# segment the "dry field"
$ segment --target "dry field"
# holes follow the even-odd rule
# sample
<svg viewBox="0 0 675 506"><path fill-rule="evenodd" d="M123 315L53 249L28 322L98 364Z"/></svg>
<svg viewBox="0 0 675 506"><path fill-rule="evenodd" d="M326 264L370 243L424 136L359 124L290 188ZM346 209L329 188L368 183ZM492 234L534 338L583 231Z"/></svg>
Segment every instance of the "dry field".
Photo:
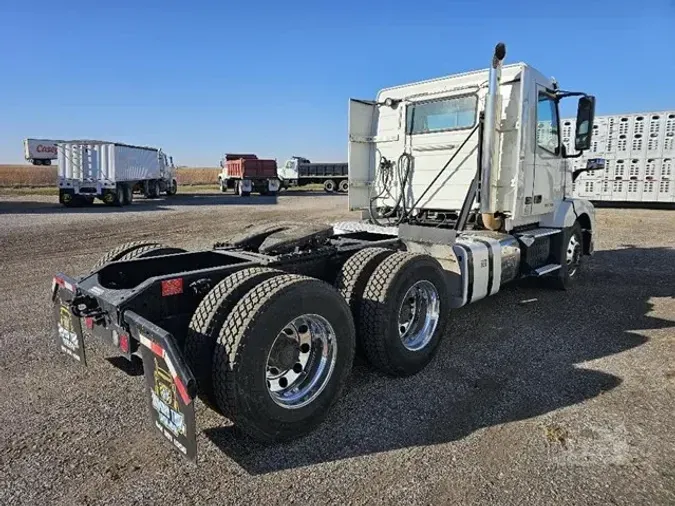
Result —
<svg viewBox="0 0 675 506"><path fill-rule="evenodd" d="M11 187L15 188L36 187L47 187L55 185L57 174L57 166L9 165L0 164L0 187ZM218 168L194 168L180 167L176 172L179 185L192 185L217 184Z"/></svg>

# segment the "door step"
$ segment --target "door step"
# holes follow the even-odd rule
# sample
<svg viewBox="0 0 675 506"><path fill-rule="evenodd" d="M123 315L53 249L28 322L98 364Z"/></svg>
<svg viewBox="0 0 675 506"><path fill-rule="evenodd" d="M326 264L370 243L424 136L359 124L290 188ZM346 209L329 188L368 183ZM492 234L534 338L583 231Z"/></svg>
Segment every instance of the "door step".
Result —
<svg viewBox="0 0 675 506"><path fill-rule="evenodd" d="M530 246L538 239L549 236L555 235L561 233L561 229L553 228L538 228L521 232L513 234L526 246Z"/></svg>
<svg viewBox="0 0 675 506"><path fill-rule="evenodd" d="M548 264L533 270L532 275L536 277L541 277L547 275L560 269L562 265L558 264Z"/></svg>

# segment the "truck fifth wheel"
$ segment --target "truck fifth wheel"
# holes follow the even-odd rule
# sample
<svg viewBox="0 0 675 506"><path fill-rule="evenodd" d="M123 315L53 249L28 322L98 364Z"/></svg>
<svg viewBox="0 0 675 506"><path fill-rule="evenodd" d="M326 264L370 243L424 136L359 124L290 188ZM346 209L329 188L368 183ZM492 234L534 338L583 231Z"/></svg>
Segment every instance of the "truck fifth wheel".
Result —
<svg viewBox="0 0 675 506"><path fill-rule="evenodd" d="M583 168L573 172L560 137L558 103L567 97L578 97L575 148L580 154L590 147L595 100L585 93L564 91L554 82L524 63L502 66L506 47L498 43L488 69L382 90L375 100L351 100L349 115L349 208L363 211L363 221L318 225L286 223L264 224L206 250L189 252L150 241L123 244L102 258L90 272L76 278L56 274L52 294L57 344L63 352L84 365L86 339L101 339L130 361L134 355L143 360L152 425L186 457L197 458L197 431L194 406L197 398L232 420L239 431L261 441L274 442L298 437L319 426L340 394L357 351L374 367L392 377L419 374L435 355L451 311L499 292L504 283L531 276L559 289L567 289L579 275L582 257L592 254L595 234L594 207L587 201L571 197L572 183Z"/></svg>

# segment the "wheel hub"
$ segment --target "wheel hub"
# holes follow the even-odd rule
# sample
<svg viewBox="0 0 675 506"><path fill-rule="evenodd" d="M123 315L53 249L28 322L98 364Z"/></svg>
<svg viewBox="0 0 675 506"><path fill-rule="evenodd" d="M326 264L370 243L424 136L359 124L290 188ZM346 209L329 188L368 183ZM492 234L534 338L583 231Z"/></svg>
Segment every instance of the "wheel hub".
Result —
<svg viewBox="0 0 675 506"><path fill-rule="evenodd" d="M566 252L566 262L568 269L569 276L572 277L576 273L581 256L581 245L578 240L576 235L571 235Z"/></svg>
<svg viewBox="0 0 675 506"><path fill-rule="evenodd" d="M314 400L323 390L331 377L337 354L337 345L335 331L324 317L314 314L306 314L296 318L286 324L276 338L269 353L266 369L266 380L268 391L276 404L288 409L295 409L305 406Z"/></svg>
<svg viewBox="0 0 675 506"><path fill-rule="evenodd" d="M437 327L440 316L440 298L436 288L430 281L422 280L417 282L409 288L404 297L399 311L398 324L399 334L404 347L411 351L419 351L429 344Z"/></svg>

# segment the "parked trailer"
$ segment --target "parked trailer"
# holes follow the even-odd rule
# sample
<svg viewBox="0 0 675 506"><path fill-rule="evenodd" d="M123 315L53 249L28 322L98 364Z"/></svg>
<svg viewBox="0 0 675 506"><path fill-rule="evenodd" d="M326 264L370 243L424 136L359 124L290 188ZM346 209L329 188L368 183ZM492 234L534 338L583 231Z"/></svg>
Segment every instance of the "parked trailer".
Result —
<svg viewBox="0 0 675 506"><path fill-rule="evenodd" d="M60 140L37 139L28 138L24 140L24 156L27 161L34 165L51 165L52 161L58 158L57 147L58 143L65 141Z"/></svg>
<svg viewBox="0 0 675 506"><path fill-rule="evenodd" d="M279 172L283 187L288 188L294 186L303 186L309 184L322 184L326 192L331 193L336 191L347 193L349 188L348 171L348 163L312 163L309 159L295 156L285 162Z"/></svg>
<svg viewBox="0 0 675 506"><path fill-rule="evenodd" d="M228 188L233 188L236 194L243 196L249 196L252 191L264 195L275 196L279 188L279 183L276 160L268 159L259 159L255 154L226 154L220 162L222 170L218 177L221 192L226 192Z"/></svg>
<svg viewBox="0 0 675 506"><path fill-rule="evenodd" d="M77 278L57 274L52 285L57 347L80 363L86 363L84 340L101 339L128 360L142 359L153 426L182 454L194 460L197 455L195 405L196 397L231 419L237 429L260 441L279 441L301 436L319 425L340 394L352 366L356 344L373 367L391 376L408 376L422 371L435 354L452 310L497 293L506 282L533 276L557 288L568 288L578 275L583 255L592 255L596 230L592 203L571 196L572 182L584 169L571 172L557 135L559 100L579 95L575 148L583 152L591 145L595 99L590 95L560 90L555 83L524 63L502 67L506 49L498 44L489 69L382 90L376 100L351 100L349 115L350 210L360 209L370 221L338 223L333 225L275 223L260 225L208 250L190 252L153 242L126 243L104 256L91 271Z"/></svg>
<svg viewBox="0 0 675 506"><path fill-rule="evenodd" d="M675 203L675 110L657 111L596 117L594 123L593 143L588 153L581 156L574 162L577 167L585 165L588 158L600 158L604 160L604 170L597 170L584 173L575 184L573 195L596 202L611 202L618 205L642 203L664 205L672 208ZM563 141L570 150L575 126L576 118L567 118L562 121Z"/></svg>
<svg viewBox="0 0 675 506"><path fill-rule="evenodd" d="M134 191L142 193L148 198L157 198L163 192L170 196L177 193L177 183L174 173L173 160L159 149L104 141L69 141L58 143L59 176L58 174L59 200L65 206L92 204L97 197L106 204L119 206L132 204Z"/></svg>

